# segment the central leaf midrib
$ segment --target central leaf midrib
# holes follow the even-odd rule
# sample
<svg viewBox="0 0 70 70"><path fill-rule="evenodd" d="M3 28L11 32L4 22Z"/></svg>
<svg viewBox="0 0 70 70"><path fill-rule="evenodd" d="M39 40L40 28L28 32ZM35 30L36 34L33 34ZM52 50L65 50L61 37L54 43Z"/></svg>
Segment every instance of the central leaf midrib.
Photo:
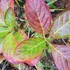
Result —
<svg viewBox="0 0 70 70"><path fill-rule="evenodd" d="M40 45L46 41L43 41L39 43L30 49L29 49L23 53L27 53L26 52L31 50L39 46Z"/></svg>

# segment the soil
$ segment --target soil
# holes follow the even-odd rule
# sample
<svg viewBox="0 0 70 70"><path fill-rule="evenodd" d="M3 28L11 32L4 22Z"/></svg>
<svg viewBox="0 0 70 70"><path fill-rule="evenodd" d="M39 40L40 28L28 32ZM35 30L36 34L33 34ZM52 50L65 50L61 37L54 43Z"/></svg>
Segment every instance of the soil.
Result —
<svg viewBox="0 0 70 70"><path fill-rule="evenodd" d="M41 58L41 62L44 66L44 70L58 70L55 65L52 57L51 53L49 53L46 49L46 56L45 56ZM27 22L23 21L20 21L20 19L24 19L25 21L25 17L22 16L24 15L22 15L24 11L24 9L20 7L16 4L16 1L15 4L15 12L17 19L16 17L16 22L17 20L21 27L23 25L23 27L20 28L23 28L24 26L24 24ZM69 1L67 0L58 0L53 4L57 7L55 8L61 9L65 9L70 7L70 0ZM17 68L12 64L5 60L0 64L0 70L2 70L2 69L5 70L20 70ZM25 63L23 67L25 68L23 69L21 70L38 70L34 67L31 67L26 64ZM59 13L63 11L64 10L60 11L56 11L52 12L52 16L53 18L57 16ZM55 40L51 42L53 43L58 44L64 44L62 40L60 39L59 40ZM21 3L20 3L22 7L25 3L25 0L21 0ZM64 40L67 41L67 39ZM46 64L47 64L47 65L46 66ZM4 67L5 65L5 68ZM3 69L3 68L4 68L4 69Z"/></svg>

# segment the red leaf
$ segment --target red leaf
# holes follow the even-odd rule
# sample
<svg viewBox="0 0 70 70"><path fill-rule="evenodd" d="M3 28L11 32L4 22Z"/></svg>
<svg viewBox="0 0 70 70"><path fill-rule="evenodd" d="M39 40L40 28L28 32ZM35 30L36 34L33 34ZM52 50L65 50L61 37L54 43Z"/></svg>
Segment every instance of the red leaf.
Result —
<svg viewBox="0 0 70 70"><path fill-rule="evenodd" d="M51 21L52 19L51 14L49 10L49 7L45 4L44 0L26 0L25 9L26 17L31 27L37 32L41 34L45 34L49 31L52 24Z"/></svg>
<svg viewBox="0 0 70 70"><path fill-rule="evenodd" d="M0 6L1 10L5 13L8 8L10 7L14 8L14 0L1 0L0 2Z"/></svg>
<svg viewBox="0 0 70 70"><path fill-rule="evenodd" d="M52 53L52 55L54 59L54 61L58 69L59 70L70 70L70 46L60 45L54 45L54 46L57 50L58 51L53 50Z"/></svg>

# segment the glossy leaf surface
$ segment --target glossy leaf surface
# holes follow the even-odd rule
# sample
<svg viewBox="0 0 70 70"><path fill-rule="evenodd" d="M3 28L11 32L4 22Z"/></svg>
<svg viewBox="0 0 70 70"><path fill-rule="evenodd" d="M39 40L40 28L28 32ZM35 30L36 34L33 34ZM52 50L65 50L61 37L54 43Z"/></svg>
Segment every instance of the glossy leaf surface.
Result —
<svg viewBox="0 0 70 70"><path fill-rule="evenodd" d="M7 26L12 27L15 25L15 17L14 10L11 8L10 8L6 11L5 15L4 20Z"/></svg>
<svg viewBox="0 0 70 70"><path fill-rule="evenodd" d="M54 45L54 46L57 50L58 51L53 50L52 53L54 60L55 63L58 69L59 70L70 70L70 46L60 45Z"/></svg>
<svg viewBox="0 0 70 70"><path fill-rule="evenodd" d="M50 35L51 36L55 38L58 38L70 36L70 10L68 10L62 13L58 15L60 16L57 16L54 20L54 22Z"/></svg>
<svg viewBox="0 0 70 70"><path fill-rule="evenodd" d="M37 32L44 35L49 31L52 24L51 21L52 19L51 14L49 10L49 7L45 4L44 0L26 0L25 9L26 17L31 27Z"/></svg>

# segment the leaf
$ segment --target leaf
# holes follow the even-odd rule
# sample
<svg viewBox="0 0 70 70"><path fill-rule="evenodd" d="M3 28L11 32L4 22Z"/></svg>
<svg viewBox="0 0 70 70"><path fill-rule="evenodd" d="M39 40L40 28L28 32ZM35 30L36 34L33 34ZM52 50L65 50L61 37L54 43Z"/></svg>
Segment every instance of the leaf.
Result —
<svg viewBox="0 0 70 70"><path fill-rule="evenodd" d="M22 30L19 30L18 33L16 32L16 33L14 33L14 31L10 32L6 37L3 45L3 54L4 56L9 62L11 62L11 63L19 63L20 62L20 60L18 60L19 58L18 55L16 55L17 52L16 52L16 47L21 44L22 41L26 39L25 37L26 37L24 32L24 35L21 33L22 32ZM19 34L19 35L15 35L15 34ZM16 38L19 37L19 39ZM15 60L15 57L17 57ZM21 39L21 38L23 38ZM25 37L24 36L25 36ZM24 39L23 39L24 38Z"/></svg>
<svg viewBox="0 0 70 70"><path fill-rule="evenodd" d="M31 66L35 66L40 60L41 58L39 55L38 57L32 60L27 60L23 62L26 63Z"/></svg>
<svg viewBox="0 0 70 70"><path fill-rule="evenodd" d="M0 46L0 54L2 54L3 50L2 49L3 43L1 41Z"/></svg>
<svg viewBox="0 0 70 70"><path fill-rule="evenodd" d="M29 38L31 39L24 40L21 45L20 45L16 48L16 52L19 52L15 54L18 54L16 55L20 54L19 57L20 60L24 59L24 61L29 61L34 59L41 55L42 51L44 50L46 46L45 41L41 38Z"/></svg>
<svg viewBox="0 0 70 70"><path fill-rule="evenodd" d="M3 47L4 53L5 54L7 54L7 56L13 56L15 49L18 44L17 44L13 35L13 32L12 32L8 34L5 39ZM9 50L10 49L12 50Z"/></svg>
<svg viewBox="0 0 70 70"><path fill-rule="evenodd" d="M43 50L45 49L46 46L45 41L42 38L30 38L30 39L25 40L16 47L16 49L15 49L15 53L13 54L13 56L11 56L11 51L7 49L12 49L12 47L11 48L8 48L8 46L7 45L5 47L7 47L7 48L4 49L4 52L7 52L6 54L4 54L5 57L8 61L12 63L16 63L17 65L18 63L26 63L29 64L30 66L33 66L38 63L37 63L40 60L40 57ZM9 51L8 53L7 51ZM34 64L34 63L36 63ZM8 54L9 54L9 55ZM35 62L34 62L35 61Z"/></svg>
<svg viewBox="0 0 70 70"><path fill-rule="evenodd" d="M58 51L53 50L52 53L52 55L54 59L54 61L58 69L59 70L70 70L70 46L60 45L54 45L54 46L57 50ZM59 54L59 52L60 52L60 53Z"/></svg>
<svg viewBox="0 0 70 70"><path fill-rule="evenodd" d="M5 14L6 11L9 7L14 8L14 0L0 0L0 8Z"/></svg>
<svg viewBox="0 0 70 70"><path fill-rule="evenodd" d="M6 25L2 19L0 19L0 28L2 26L6 26Z"/></svg>
<svg viewBox="0 0 70 70"><path fill-rule="evenodd" d="M14 26L16 22L15 21L15 17L14 10L11 8L10 8L6 11L5 15L4 20L7 26L11 27L15 27Z"/></svg>
<svg viewBox="0 0 70 70"><path fill-rule="evenodd" d="M5 26L4 19L4 14L0 8L0 26Z"/></svg>
<svg viewBox="0 0 70 70"><path fill-rule="evenodd" d="M3 55L8 61L12 63L15 62L13 58L15 55L14 55L16 50L15 49L18 44L15 40L13 32L12 32L8 34L5 39L3 46Z"/></svg>
<svg viewBox="0 0 70 70"><path fill-rule="evenodd" d="M44 0L26 0L25 9L25 11L26 17L31 27L37 32L44 35L47 33L49 32L47 31L49 31L52 24L51 21L52 19L51 14L49 10L49 7L45 4Z"/></svg>
<svg viewBox="0 0 70 70"><path fill-rule="evenodd" d="M4 40L6 36L7 34L8 36L8 33L12 30L7 30L9 29L5 26L0 26L0 54L4 51L2 49L4 41Z"/></svg>
<svg viewBox="0 0 70 70"><path fill-rule="evenodd" d="M12 33L10 33L6 36L5 41L3 47L3 54L4 56L9 62L18 64L19 63L26 63L30 65L30 66L34 66L36 63L37 65L37 63L40 59L39 55L40 57L43 50L44 50L46 46L45 41L41 38L32 38L25 40L23 40L26 39L26 38L23 39L22 37L22 35L15 35L16 33L14 35L13 31ZM19 37L20 39L20 40L16 38ZM21 43L18 43L19 41ZM18 32L17 34L19 34ZM17 40L18 42L16 42ZM21 31L22 33L22 30ZM10 49L12 50L9 50Z"/></svg>
<svg viewBox="0 0 70 70"><path fill-rule="evenodd" d="M7 30L9 29L5 27L0 27L0 38L2 38L6 36L10 31L11 30Z"/></svg>
<svg viewBox="0 0 70 70"><path fill-rule="evenodd" d="M23 41L24 40L28 39L28 38L24 31L23 32L23 28L22 30L18 30L18 31L14 33L14 36L17 42L19 43Z"/></svg>
<svg viewBox="0 0 70 70"><path fill-rule="evenodd" d="M9 6L13 9L14 9L14 0L10 0L10 2Z"/></svg>
<svg viewBox="0 0 70 70"><path fill-rule="evenodd" d="M54 19L54 23L50 33L50 36L55 38L59 38L66 37L70 36L70 10L68 10L62 13Z"/></svg>
<svg viewBox="0 0 70 70"><path fill-rule="evenodd" d="M3 20L4 14L2 10L0 8L0 20Z"/></svg>

